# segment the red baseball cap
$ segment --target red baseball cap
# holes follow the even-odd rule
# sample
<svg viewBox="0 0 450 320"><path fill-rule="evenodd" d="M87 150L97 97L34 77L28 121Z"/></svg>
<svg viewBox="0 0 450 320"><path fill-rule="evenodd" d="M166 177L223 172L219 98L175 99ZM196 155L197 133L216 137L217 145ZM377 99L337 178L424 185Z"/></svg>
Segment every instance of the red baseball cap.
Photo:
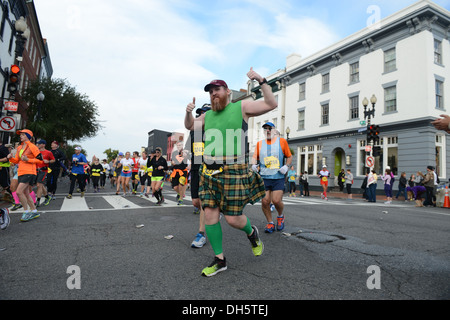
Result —
<svg viewBox="0 0 450 320"><path fill-rule="evenodd" d="M228 89L228 87L225 81L221 80L212 80L209 84L205 86L204 90L205 92L209 92L210 88L214 86L222 86Z"/></svg>

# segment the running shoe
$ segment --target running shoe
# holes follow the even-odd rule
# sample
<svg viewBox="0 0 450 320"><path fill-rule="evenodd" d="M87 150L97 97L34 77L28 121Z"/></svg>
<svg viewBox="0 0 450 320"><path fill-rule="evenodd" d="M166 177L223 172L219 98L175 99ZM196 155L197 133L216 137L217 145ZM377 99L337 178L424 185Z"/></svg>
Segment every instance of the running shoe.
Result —
<svg viewBox="0 0 450 320"><path fill-rule="evenodd" d="M50 195L44 202L43 204L46 206L49 205L52 199L52 198Z"/></svg>
<svg viewBox="0 0 450 320"><path fill-rule="evenodd" d="M261 256L264 250L264 245L262 241L259 236L259 232L256 226L253 225L252 227L254 231L251 236L248 236L249 241L251 242L253 254L256 256Z"/></svg>
<svg viewBox="0 0 450 320"><path fill-rule="evenodd" d="M217 257L215 257L213 262L207 267L202 270L202 276L209 277L213 276L220 272L225 271L227 268L226 264L226 260L225 258L222 260Z"/></svg>
<svg viewBox="0 0 450 320"><path fill-rule="evenodd" d="M199 214L200 213L200 209L196 207L194 207L193 215L194 214Z"/></svg>
<svg viewBox="0 0 450 320"><path fill-rule="evenodd" d="M20 221L25 222L29 220L28 217L30 215L30 211L24 211L20 220Z"/></svg>
<svg viewBox="0 0 450 320"><path fill-rule="evenodd" d="M82 199L83 198L85 194L85 191L82 191L81 194Z"/></svg>
<svg viewBox="0 0 450 320"><path fill-rule="evenodd" d="M183 205L183 199L179 199L177 202L178 207L179 206Z"/></svg>
<svg viewBox="0 0 450 320"><path fill-rule="evenodd" d="M40 217L39 211L38 213L37 210L35 211L31 211L28 216L28 220L27 221L38 218Z"/></svg>
<svg viewBox="0 0 450 320"><path fill-rule="evenodd" d="M275 226L273 222L269 223L268 223L265 228L265 232L268 233L273 233L275 230Z"/></svg>
<svg viewBox="0 0 450 320"><path fill-rule="evenodd" d="M65 197L68 199L72 199L72 195L70 194Z"/></svg>
<svg viewBox="0 0 450 320"><path fill-rule="evenodd" d="M3 230L4 230L9 226L10 222L9 210L6 208L1 208L0 211L0 229Z"/></svg>
<svg viewBox="0 0 450 320"><path fill-rule="evenodd" d="M11 209L11 211L15 211L23 207L22 206L21 204L14 204L14 205Z"/></svg>
<svg viewBox="0 0 450 320"><path fill-rule="evenodd" d="M285 224L285 220L284 215L282 216L277 216L277 231L282 231L284 228Z"/></svg>
<svg viewBox="0 0 450 320"><path fill-rule="evenodd" d="M198 233L195 238L191 245L191 247L196 248L200 248L204 246L206 242L206 238L204 234Z"/></svg>
<svg viewBox="0 0 450 320"><path fill-rule="evenodd" d="M160 204L163 204L165 201L165 199L163 195L161 195L161 199Z"/></svg>

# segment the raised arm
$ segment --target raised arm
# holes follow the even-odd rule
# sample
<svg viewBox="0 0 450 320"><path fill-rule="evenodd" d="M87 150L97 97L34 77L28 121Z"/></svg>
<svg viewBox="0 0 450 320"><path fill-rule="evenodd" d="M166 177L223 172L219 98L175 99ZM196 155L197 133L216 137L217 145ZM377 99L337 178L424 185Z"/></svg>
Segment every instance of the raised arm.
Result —
<svg viewBox="0 0 450 320"><path fill-rule="evenodd" d="M259 116L268 112L276 108L277 106L277 102L273 93L270 85L268 85L267 80L257 73L251 68L247 75L250 80L256 80L260 84L264 99L259 101L252 101L246 100L242 101L242 109L244 120L247 121L249 117Z"/></svg>

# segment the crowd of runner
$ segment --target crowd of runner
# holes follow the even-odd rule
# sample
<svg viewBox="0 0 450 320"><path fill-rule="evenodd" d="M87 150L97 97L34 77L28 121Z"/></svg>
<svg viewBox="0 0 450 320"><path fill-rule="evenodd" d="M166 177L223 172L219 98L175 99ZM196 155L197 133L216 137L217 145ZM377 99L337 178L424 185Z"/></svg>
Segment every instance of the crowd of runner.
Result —
<svg viewBox="0 0 450 320"><path fill-rule="evenodd" d="M198 231L191 246L197 248L203 247L207 236L215 255L212 263L201 271L203 276L212 276L227 269L222 243L221 214L229 225L244 232L250 242L253 255L258 256L264 252L264 244L260 238L258 229L242 211L247 203L253 204L261 200L263 213L267 221L264 232L271 233L285 229L284 205L282 200L285 188L286 175L291 188L290 196L295 195L295 184L296 174L292 164L292 155L287 141L280 136L272 122L263 123L264 138L258 142L249 163L249 152L245 134L248 129L248 119L268 112L276 108L277 104L267 80L251 69L248 78L259 83L265 99L258 101L245 100L233 103L229 100L231 92L224 80L213 80L203 88L209 94L211 103L196 109L195 98L187 105L184 123L190 134L187 141L177 141L175 149L171 155L170 167L160 147L148 152L119 152L116 158L109 162L95 157L89 162L80 147L76 147L68 168L64 167L65 156L56 141L51 142L51 150L46 150L46 141L40 139L35 145L32 131L26 129L19 131L20 144L13 146L0 146L0 182L6 195L10 195L14 203L12 211L24 207L21 221L26 222L41 217L36 207L48 205L55 196L59 175L69 175L70 185L66 199L71 200L76 187L82 198L91 182L95 193L104 188L108 177L118 196L156 197L158 207L165 203L163 192L164 183L169 180L177 194L177 204L182 206L188 185L190 185L192 203L200 218ZM328 180L331 174L324 165L318 176L323 189L322 199L327 200ZM1 209L0 225L3 230L9 225L9 209ZM367 176L368 201L372 201L371 186L375 180L372 174ZM350 170L339 179L353 185L353 176ZM406 189L417 199L421 193L432 191ZM381 179L388 180L392 176L389 169ZM424 181L431 180L433 176L429 172ZM386 193L388 202L392 199L392 193ZM275 223L271 212L277 213ZM307 174L303 182L307 188ZM227 136L231 129L232 139ZM191 113L195 110L195 118Z"/></svg>

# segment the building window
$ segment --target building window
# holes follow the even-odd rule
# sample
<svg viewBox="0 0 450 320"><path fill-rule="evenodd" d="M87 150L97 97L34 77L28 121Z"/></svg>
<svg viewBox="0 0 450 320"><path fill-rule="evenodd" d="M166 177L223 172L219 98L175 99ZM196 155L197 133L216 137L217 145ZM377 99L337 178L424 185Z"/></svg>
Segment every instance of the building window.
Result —
<svg viewBox="0 0 450 320"><path fill-rule="evenodd" d="M307 99L306 98L306 83L301 83L299 86L299 101Z"/></svg>
<svg viewBox="0 0 450 320"><path fill-rule="evenodd" d="M354 83L359 82L359 62L355 62L357 63L350 64L350 83Z"/></svg>
<svg viewBox="0 0 450 320"><path fill-rule="evenodd" d="M305 110L302 110L298 111L298 130L304 130L305 128Z"/></svg>
<svg viewBox="0 0 450 320"><path fill-rule="evenodd" d="M299 154L297 166L302 173L306 171L309 175L313 174L318 173L322 167L322 145L313 145L311 146L302 146L297 149Z"/></svg>
<svg viewBox="0 0 450 320"><path fill-rule="evenodd" d="M398 175L398 137L386 137L383 139L387 140L385 144L387 159L386 158L387 163L394 175Z"/></svg>
<svg viewBox="0 0 450 320"><path fill-rule="evenodd" d="M393 112L397 111L397 107L396 86L391 86L393 87L388 87L384 89L385 95L385 111L386 113Z"/></svg>
<svg viewBox="0 0 450 320"><path fill-rule="evenodd" d="M374 145L372 151L372 155L374 159L374 170L378 173L384 174L385 166L389 166L394 175L398 175L398 136L392 136L390 137L381 137L379 141ZM366 158L370 153L366 150L367 142L364 140L360 140L359 143L358 175L364 175L368 169L365 162Z"/></svg>
<svg viewBox="0 0 450 320"><path fill-rule="evenodd" d="M384 71L385 73L395 71L396 69L396 51L395 47L384 52Z"/></svg>
<svg viewBox="0 0 450 320"><path fill-rule="evenodd" d="M322 75L322 93L324 93L329 92L330 88L330 80L329 73Z"/></svg>
<svg viewBox="0 0 450 320"><path fill-rule="evenodd" d="M349 110L350 116L350 120L357 119L359 119L359 96L349 97L349 104L350 112Z"/></svg>
<svg viewBox="0 0 450 320"><path fill-rule="evenodd" d="M437 80L435 80L436 99L436 109L440 109L442 110L444 109L444 105L443 88L443 81Z"/></svg>
<svg viewBox="0 0 450 320"><path fill-rule="evenodd" d="M434 42L434 62L438 64L442 64L442 45L441 41L435 39Z"/></svg>
<svg viewBox="0 0 450 320"><path fill-rule="evenodd" d="M328 103L321 106L321 125L328 125L329 123L329 105Z"/></svg>

